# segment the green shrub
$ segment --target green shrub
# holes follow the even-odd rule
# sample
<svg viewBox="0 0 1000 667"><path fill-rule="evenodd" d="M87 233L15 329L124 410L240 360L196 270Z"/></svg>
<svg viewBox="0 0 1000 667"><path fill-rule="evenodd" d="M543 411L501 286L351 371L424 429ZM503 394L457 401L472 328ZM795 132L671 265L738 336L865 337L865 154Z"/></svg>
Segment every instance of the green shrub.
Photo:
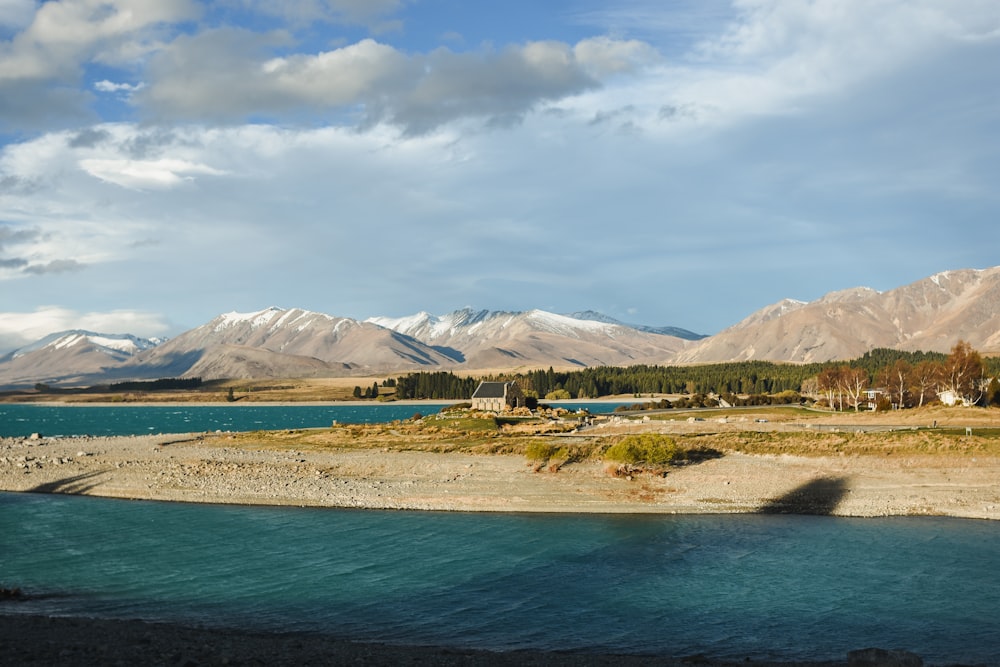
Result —
<svg viewBox="0 0 1000 667"><path fill-rule="evenodd" d="M554 456L557 452L557 447L549 443L538 441L534 441L527 444L525 448L525 455L529 460L544 463Z"/></svg>
<svg viewBox="0 0 1000 667"><path fill-rule="evenodd" d="M610 461L637 466L666 466L686 458L686 452L669 437L661 434L642 434L627 436L607 449L604 453L604 457Z"/></svg>

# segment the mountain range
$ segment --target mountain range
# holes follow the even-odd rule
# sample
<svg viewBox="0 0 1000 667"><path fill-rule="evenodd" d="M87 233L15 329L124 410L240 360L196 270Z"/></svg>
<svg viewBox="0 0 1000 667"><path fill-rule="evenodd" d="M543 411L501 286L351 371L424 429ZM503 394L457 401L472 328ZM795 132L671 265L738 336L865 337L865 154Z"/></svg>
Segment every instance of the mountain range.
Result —
<svg viewBox="0 0 1000 667"><path fill-rule="evenodd" d="M374 376L415 371L489 370L659 364L688 364L746 360L765 360L796 363L855 358L874 348L947 352L960 339L985 354L1000 353L1000 266L989 269L948 271L884 293L860 287L830 293L813 302L786 300L765 307L713 336L702 336L677 327L658 328L626 324L592 311L561 315L538 310L515 312L463 309L438 317L425 312L402 318L373 317L363 321L299 309L268 308L254 313L227 313L168 340L148 340L129 335L73 331L55 333L0 358L0 388L30 387L38 383L69 386L172 377L228 378Z"/></svg>

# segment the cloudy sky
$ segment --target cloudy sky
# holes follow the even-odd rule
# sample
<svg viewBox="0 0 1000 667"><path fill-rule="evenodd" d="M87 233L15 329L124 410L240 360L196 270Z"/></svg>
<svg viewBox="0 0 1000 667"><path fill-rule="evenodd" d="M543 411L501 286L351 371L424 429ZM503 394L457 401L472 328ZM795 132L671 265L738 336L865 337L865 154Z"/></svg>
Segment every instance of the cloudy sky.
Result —
<svg viewBox="0 0 1000 667"><path fill-rule="evenodd" d="M862 285L885 291L947 269L1000 265L1000 4L994 0L361 0L52 0L0 0L0 351L68 327L169 337L225 312L294 306L354 318L448 312L460 308L603 312L624 321L713 333L784 297L811 301L831 291Z"/></svg>

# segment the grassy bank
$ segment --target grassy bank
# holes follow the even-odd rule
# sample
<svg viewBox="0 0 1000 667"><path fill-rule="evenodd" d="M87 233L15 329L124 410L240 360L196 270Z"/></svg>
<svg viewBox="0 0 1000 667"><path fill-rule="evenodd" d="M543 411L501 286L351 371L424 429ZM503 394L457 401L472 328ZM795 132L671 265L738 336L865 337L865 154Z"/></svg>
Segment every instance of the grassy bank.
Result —
<svg viewBox="0 0 1000 667"><path fill-rule="evenodd" d="M670 448L669 456L654 463L675 464L727 453L809 456L1000 456L1000 410L936 409L923 412L919 417L941 426L893 425L900 414L855 414L805 413L798 409L763 408L759 411L741 411L738 423L731 416L691 421L678 414L673 421L630 419L618 419L602 428L579 429L578 418L571 416L514 419L453 410L385 424L343 425L325 429L289 430L208 436L209 442L223 446L312 451L335 449L381 449L387 451L459 452L479 454L514 454L539 462L538 468L558 469L573 462L621 458L607 453L640 433L659 434L669 439L636 446ZM969 436L967 429L950 422L976 422ZM846 423L838 425L829 423L838 419Z"/></svg>

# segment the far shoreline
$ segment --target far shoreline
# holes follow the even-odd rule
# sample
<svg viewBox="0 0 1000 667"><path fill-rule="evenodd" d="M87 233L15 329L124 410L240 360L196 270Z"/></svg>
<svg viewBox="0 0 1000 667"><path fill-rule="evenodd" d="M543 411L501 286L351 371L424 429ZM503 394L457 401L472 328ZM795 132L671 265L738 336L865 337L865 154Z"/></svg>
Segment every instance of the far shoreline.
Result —
<svg viewBox="0 0 1000 667"><path fill-rule="evenodd" d="M215 400L174 400L168 397L136 400L106 400L68 399L33 397L13 400L0 398L0 407L7 405L49 405L63 407L116 407L127 406L146 407L169 406L201 406L222 407L251 405L256 406L305 406L318 407L337 406L356 407L390 405L414 406L427 405L453 405L469 403L469 399L433 399L351 400L332 399L328 400L245 400L241 398L231 401L223 399ZM610 396L601 398L547 400L539 399L541 405L555 404L564 405L620 404L638 404L659 401L658 397L632 397Z"/></svg>

